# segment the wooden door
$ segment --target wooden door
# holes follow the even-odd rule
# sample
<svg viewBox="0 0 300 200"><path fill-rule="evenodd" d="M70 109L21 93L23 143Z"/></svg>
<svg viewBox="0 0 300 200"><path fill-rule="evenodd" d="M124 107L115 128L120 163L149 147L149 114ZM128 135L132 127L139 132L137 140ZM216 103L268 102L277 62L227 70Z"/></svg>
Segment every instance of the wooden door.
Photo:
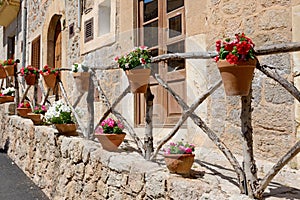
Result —
<svg viewBox="0 0 300 200"><path fill-rule="evenodd" d="M54 57L53 55L54 63L54 67L57 68L61 68L62 64L62 46L61 48L62 40L61 25L60 20L58 20L56 25L54 37ZM59 98L60 92L60 90L57 84L53 91L53 94L55 94L55 99L58 100Z"/></svg>
<svg viewBox="0 0 300 200"><path fill-rule="evenodd" d="M148 46L152 51L152 56L155 56L168 53L181 53L185 52L185 31L184 0L140 0L139 11L140 36L139 40L141 45ZM182 113L182 109L168 92L164 89L152 78L150 79L151 90L155 97L154 100L154 113L153 118L154 126L158 127L163 126L161 127L173 126L178 120ZM186 99L186 83L185 79L186 75L185 70L185 60L179 60L177 61L162 62L158 64L152 64L152 70L159 74L164 80L168 82L169 86L177 92L182 98ZM145 104L143 95L136 95L136 123L143 126L145 113Z"/></svg>

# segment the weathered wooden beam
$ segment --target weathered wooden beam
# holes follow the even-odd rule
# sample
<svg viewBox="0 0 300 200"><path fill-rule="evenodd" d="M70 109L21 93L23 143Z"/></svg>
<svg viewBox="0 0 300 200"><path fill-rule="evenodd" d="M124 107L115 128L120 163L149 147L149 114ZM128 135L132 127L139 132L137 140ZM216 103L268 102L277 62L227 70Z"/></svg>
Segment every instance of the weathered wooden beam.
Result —
<svg viewBox="0 0 300 200"><path fill-rule="evenodd" d="M153 104L154 96L151 91L150 88L150 86L148 84L147 90L148 91L144 94L146 102L146 107L145 126L145 136L144 140L145 152L145 158L148 160L150 160L151 155L154 149L153 144L153 124L152 120L153 114Z"/></svg>

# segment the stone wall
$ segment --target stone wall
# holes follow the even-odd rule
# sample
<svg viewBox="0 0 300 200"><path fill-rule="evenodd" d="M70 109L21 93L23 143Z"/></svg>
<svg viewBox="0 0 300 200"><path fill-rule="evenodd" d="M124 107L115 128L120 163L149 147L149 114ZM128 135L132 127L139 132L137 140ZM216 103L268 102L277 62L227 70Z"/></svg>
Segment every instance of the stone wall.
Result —
<svg viewBox="0 0 300 200"><path fill-rule="evenodd" d="M222 193L216 185L211 183L207 180L200 178L188 179L175 176L170 176L165 167L161 167L158 163L148 162L143 159L138 153L125 151L115 152L109 152L102 150L98 142L96 142L77 137L70 137L58 136L55 129L48 126L34 126L30 120L19 117L15 115L11 116L7 116L8 108L8 104L0 106L0 112L3 113L0 117L1 124L0 137L0 149L8 149L8 154L14 161L44 192L51 199L57 200L66 199L162 199L195 199L203 195L213 192L213 195L217 194L222 199L228 199L229 195Z"/></svg>

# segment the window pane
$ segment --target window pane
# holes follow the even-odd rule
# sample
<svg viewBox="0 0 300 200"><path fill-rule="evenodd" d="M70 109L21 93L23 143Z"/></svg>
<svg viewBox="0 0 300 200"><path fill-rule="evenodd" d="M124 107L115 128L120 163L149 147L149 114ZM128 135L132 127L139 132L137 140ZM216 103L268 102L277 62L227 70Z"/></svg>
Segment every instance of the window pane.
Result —
<svg viewBox="0 0 300 200"><path fill-rule="evenodd" d="M158 63L151 63L151 70L155 72L157 75L159 71L158 70ZM154 57L158 56L158 49L155 49L151 50L151 56Z"/></svg>
<svg viewBox="0 0 300 200"><path fill-rule="evenodd" d="M178 15L169 19L169 38L172 38L178 36L182 34L182 15L180 15L182 14Z"/></svg>
<svg viewBox="0 0 300 200"><path fill-rule="evenodd" d="M158 44L158 22L157 20L144 26L144 45L150 47L148 48L155 46L159 45Z"/></svg>
<svg viewBox="0 0 300 200"><path fill-rule="evenodd" d="M144 0L144 22L146 22L157 17L158 17L158 0Z"/></svg>
<svg viewBox="0 0 300 200"><path fill-rule="evenodd" d="M167 0L167 12L170 12L174 10L183 6L184 6L184 0Z"/></svg>
<svg viewBox="0 0 300 200"><path fill-rule="evenodd" d="M178 60L168 60L168 72L180 70L185 68L185 59L182 59ZM167 47L168 50L167 53L184 53L185 51L185 45L184 41L180 41L180 42L169 45Z"/></svg>
<svg viewBox="0 0 300 200"><path fill-rule="evenodd" d="M101 36L110 32L110 26L111 18L110 20L111 12L111 4L110 0L107 0L105 1L99 5L98 24L98 36Z"/></svg>

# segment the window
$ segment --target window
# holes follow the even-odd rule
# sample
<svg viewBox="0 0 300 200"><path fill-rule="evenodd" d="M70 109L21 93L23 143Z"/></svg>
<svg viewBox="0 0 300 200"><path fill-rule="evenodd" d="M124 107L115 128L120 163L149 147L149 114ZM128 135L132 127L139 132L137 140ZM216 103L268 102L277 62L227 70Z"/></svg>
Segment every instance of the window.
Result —
<svg viewBox="0 0 300 200"><path fill-rule="evenodd" d="M75 23L73 23L69 25L69 38L71 38L75 35L74 24Z"/></svg>
<svg viewBox="0 0 300 200"><path fill-rule="evenodd" d="M32 66L38 68L39 70L40 66L40 37L37 38L32 41L31 54L31 64Z"/></svg>
<svg viewBox="0 0 300 200"><path fill-rule="evenodd" d="M8 45L7 49L8 47L7 52L7 59L15 59L15 36L11 37L8 37Z"/></svg>
<svg viewBox="0 0 300 200"><path fill-rule="evenodd" d="M140 0L139 13L138 12L140 32L139 37L139 44L147 46L150 48L153 56L169 53L181 53L185 52L185 13L184 0ZM168 92L161 87L154 79L151 79L150 84L151 91L154 95L153 122L155 127L166 127L174 125L178 120L182 113L182 109ZM159 74L164 80L168 82L169 86L183 98L186 99L185 60L177 60L158 63L160 64L152 64L152 70ZM143 95L136 95L136 112L135 121L137 125L143 125L145 116L145 103Z"/></svg>
<svg viewBox="0 0 300 200"><path fill-rule="evenodd" d="M110 27L111 21L111 2L110 0L106 0L99 5L98 23L98 36L100 36L104 35L108 33L110 33L111 29Z"/></svg>
<svg viewBox="0 0 300 200"><path fill-rule="evenodd" d="M94 29L93 18L90 19L86 21L85 20L84 27L84 41L85 43L89 41L93 40L94 36Z"/></svg>

